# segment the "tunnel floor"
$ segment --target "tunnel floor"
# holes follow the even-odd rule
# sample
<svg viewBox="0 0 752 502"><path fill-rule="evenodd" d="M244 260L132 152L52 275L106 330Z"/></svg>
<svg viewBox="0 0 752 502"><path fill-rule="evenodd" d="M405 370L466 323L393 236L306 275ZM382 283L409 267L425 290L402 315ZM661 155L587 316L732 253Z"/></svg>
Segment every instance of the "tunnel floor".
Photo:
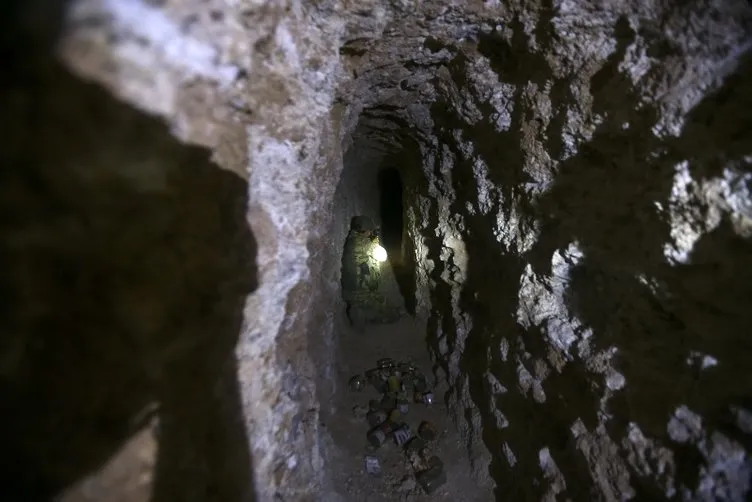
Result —
<svg viewBox="0 0 752 502"><path fill-rule="evenodd" d="M493 498L492 485L484 483L487 478L487 465L479 465L474 477L467 448L449 417L443 397L448 389L434 386L431 361L423 339L425 328L419 321L411 317L404 317L392 324L368 325L363 332L349 329L342 335L341 355L337 377L340 384L340 393L336 396L335 413L324 423L337 447L336 465L329 467L335 478L335 488L346 500L376 502L415 501L487 502ZM428 451L442 460L447 481L431 494L426 494L416 480L413 469L403 448L396 445L393 438L374 451L369 451L367 437L370 428L365 417L355 411L359 407L368 408L370 400L380 399L381 395L370 385L360 392L350 390L347 384L351 377L376 367L377 359L391 358L398 362L412 362L426 378L436 397L432 406L410 403L408 412L402 419L415 432L423 420L434 424L439 432L438 438L428 443ZM380 461L382 476L371 476L365 470L365 456L376 456Z"/></svg>

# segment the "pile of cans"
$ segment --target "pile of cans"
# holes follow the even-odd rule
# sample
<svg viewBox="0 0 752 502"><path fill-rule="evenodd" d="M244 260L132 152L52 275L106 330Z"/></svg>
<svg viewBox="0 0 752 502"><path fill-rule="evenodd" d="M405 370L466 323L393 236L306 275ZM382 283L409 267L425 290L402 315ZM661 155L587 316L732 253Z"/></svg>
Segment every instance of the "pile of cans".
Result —
<svg viewBox="0 0 752 502"><path fill-rule="evenodd" d="M369 449L376 450L392 439L398 447L403 448L416 474L416 479L428 494L447 481L440 458L428 454L427 444L437 438L438 432L434 426L428 422L422 422L415 432L404 419L413 404L433 405L434 395L428 384L426 377L411 363L399 363L391 358L377 360L376 368L366 371L365 375L356 375L350 379L349 386L352 391L361 392L370 384L382 397L370 401L366 419L370 428L367 434ZM369 474L376 476L381 475L381 468L377 457L369 454L366 458L366 469Z"/></svg>

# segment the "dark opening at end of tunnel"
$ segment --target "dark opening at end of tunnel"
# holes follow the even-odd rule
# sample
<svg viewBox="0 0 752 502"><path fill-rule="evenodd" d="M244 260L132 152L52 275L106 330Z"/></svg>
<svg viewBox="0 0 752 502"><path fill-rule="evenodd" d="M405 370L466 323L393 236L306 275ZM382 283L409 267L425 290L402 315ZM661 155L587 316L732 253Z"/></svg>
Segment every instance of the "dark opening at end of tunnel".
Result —
<svg viewBox="0 0 752 502"><path fill-rule="evenodd" d="M391 265L408 313L415 315L415 295L414 272L411 268L403 242L403 237L405 233L404 214L405 209L404 202L404 194L402 177L399 170L393 167L389 167L381 170L378 175L379 199L379 209L381 224L381 236L383 244L388 254L388 260Z"/></svg>
<svg viewBox="0 0 752 502"><path fill-rule="evenodd" d="M384 143L374 140L373 131L363 126L356 135L356 141L345 153L343 170L338 187L335 203L341 224L347 221L346 234L342 258L342 292L350 322L361 329L370 324L392 323L407 314L414 315L416 309L414 255L408 235L405 214L408 190L404 183L405 172L415 167L408 161L420 162L404 152L401 142Z"/></svg>
<svg viewBox="0 0 752 502"><path fill-rule="evenodd" d="M401 176L396 168L387 168L380 171L378 179L381 227L381 236L383 244L388 253L389 261L394 265L402 264L403 204L403 193Z"/></svg>

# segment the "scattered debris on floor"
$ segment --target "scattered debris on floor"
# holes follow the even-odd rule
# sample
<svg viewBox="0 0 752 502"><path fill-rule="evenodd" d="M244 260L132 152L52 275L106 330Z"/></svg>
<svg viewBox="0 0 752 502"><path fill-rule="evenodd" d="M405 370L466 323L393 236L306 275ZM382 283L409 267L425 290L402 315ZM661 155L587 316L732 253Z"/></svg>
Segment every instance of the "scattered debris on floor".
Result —
<svg viewBox="0 0 752 502"><path fill-rule="evenodd" d="M356 375L350 379L349 384L349 388L353 391L357 392L361 391L365 388L366 384L366 380L360 375Z"/></svg>
<svg viewBox="0 0 752 502"><path fill-rule="evenodd" d="M355 405L352 409L353 416L358 419L362 419L368 416L369 412L368 408L364 406L360 405Z"/></svg>
<svg viewBox="0 0 752 502"><path fill-rule="evenodd" d="M366 371L365 376L355 375L349 380L349 389L354 392L363 392L369 384L381 395L381 399L370 399L368 409L359 404L353 408L353 416L364 420L368 428L366 432L366 451L370 453L365 456L365 471L372 476L380 476L382 472L380 460L374 453L391 441L404 452L406 465L413 471L408 480L403 479L404 484L419 485L428 495L447 482L443 461L432 452L432 444L439 436L439 431L436 426L427 421L422 421L414 428L408 423L411 405L432 406L435 397L429 386L426 377L411 363L399 363L390 358L377 360L376 368Z"/></svg>
<svg viewBox="0 0 752 502"><path fill-rule="evenodd" d="M365 457L365 465L366 471L369 475L376 476L381 476L381 467L379 459L377 457L369 455Z"/></svg>

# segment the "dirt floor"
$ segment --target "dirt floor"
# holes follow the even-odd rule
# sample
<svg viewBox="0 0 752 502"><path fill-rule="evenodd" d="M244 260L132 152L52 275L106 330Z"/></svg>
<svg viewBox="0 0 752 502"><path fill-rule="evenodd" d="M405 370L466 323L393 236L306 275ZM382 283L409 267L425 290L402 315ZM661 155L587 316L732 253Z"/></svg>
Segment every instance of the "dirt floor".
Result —
<svg viewBox="0 0 752 502"><path fill-rule="evenodd" d="M397 446L392 439L374 451L369 451L366 435L370 428L365 418L354 413L353 408L359 405L367 408L371 399L380 399L381 395L369 384L362 392L350 392L346 384L353 375L362 374L375 367L378 359L391 358L399 362L412 362L427 377L430 387L434 385L432 366L424 341L425 328L412 318L406 317L392 324L370 326L363 332L348 331L342 335L341 358L338 377L343 384L336 403L336 415L325 424L340 452L339 465L334 468L336 489L346 501L369 502L423 501L470 502L488 502L494 500L492 488L488 482L485 472L473 474L467 449L450 419L441 397L445 393L443 388L434 388L436 398L433 405L410 404L409 413L402 418L415 432L422 421L432 422L440 432L438 439L429 443L430 453L439 457L443 461L447 482L429 496L418 484L403 448ZM365 455L377 456L381 464L382 474L377 478L366 473Z"/></svg>

